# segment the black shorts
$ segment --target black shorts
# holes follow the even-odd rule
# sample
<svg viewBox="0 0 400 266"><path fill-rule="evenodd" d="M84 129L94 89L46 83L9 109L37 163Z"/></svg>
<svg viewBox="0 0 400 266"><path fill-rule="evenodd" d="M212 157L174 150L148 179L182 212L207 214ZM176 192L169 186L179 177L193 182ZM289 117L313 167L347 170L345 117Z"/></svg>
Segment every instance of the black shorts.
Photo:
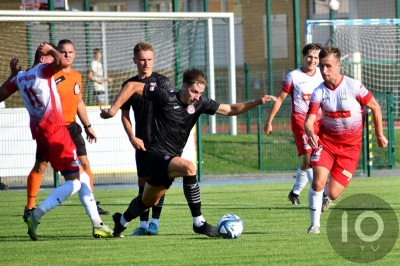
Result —
<svg viewBox="0 0 400 266"><path fill-rule="evenodd" d="M73 122L67 126L70 135L72 140L76 147L78 157L81 156L86 156L87 154L86 146L85 145L85 141L82 136L82 129L80 125L75 122ZM39 152L37 148L36 150L36 160L41 161L48 161L48 159L43 157Z"/></svg>
<svg viewBox="0 0 400 266"><path fill-rule="evenodd" d="M145 168L145 164L146 152L137 150L135 150L135 157L136 161L137 173L138 177L148 177L150 176L146 170Z"/></svg>
<svg viewBox="0 0 400 266"><path fill-rule="evenodd" d="M168 166L170 162L174 157L174 156L165 155L156 153L152 153L146 152L145 161L144 163L146 172L150 175L149 179L147 181L148 184L156 187L162 185L167 189L172 185L173 179L168 179Z"/></svg>

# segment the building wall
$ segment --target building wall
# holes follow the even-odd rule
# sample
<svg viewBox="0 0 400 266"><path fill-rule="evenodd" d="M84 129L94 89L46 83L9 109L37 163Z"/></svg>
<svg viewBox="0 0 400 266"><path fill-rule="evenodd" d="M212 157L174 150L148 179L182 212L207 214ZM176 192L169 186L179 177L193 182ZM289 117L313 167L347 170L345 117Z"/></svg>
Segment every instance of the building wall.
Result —
<svg viewBox="0 0 400 266"><path fill-rule="evenodd" d="M237 53L242 53L245 62L249 64L257 67L266 69L268 67L266 30L264 21L266 13L266 0L208 0L209 12L234 12L236 18L239 18L241 30L235 34L243 34L235 37L241 40L242 45L236 45L243 51L237 50ZM279 17L278 22L285 21L285 26L281 32L276 32L275 26L273 29L274 33L270 35L273 39L273 62L275 67L282 69L281 72L285 72L295 67L295 37L294 32L293 1L270 0L271 6L271 12L273 19ZM370 0L341 0L342 6L337 15L336 13L337 18L386 18L395 17L395 0L382 0L378 1ZM302 48L305 43L304 31L305 21L309 18L329 19L329 12L322 0L304 0L299 2L300 16L300 47ZM96 7L98 11L106 11L113 10L138 12L144 10L144 0L90 0L89 2L92 7ZM184 11L201 12L204 7L204 0L178 0L178 7L180 12ZM150 11L156 12L163 8L172 11L172 0L149 0L150 7ZM4 10L9 9L18 10L21 0L0 0L0 8ZM83 9L83 0L68 0L68 4L72 8L79 10Z"/></svg>
<svg viewBox="0 0 400 266"><path fill-rule="evenodd" d="M21 1L13 0L0 0L0 10L18 10L20 9L19 5L20 6Z"/></svg>

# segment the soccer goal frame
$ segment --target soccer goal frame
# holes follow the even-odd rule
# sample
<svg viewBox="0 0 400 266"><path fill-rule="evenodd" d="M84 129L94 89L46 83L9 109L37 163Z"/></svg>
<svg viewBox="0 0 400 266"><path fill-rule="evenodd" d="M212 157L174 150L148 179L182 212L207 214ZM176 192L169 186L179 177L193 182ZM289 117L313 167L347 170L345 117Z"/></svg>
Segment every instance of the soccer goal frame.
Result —
<svg viewBox="0 0 400 266"><path fill-rule="evenodd" d="M348 75L359 80L375 93L393 93L395 103L394 110L395 114L400 115L400 95L398 91L399 84L397 81L400 74L400 67L398 67L400 60L400 19L357 19L353 20L307 20L305 25L306 33L306 44L313 42L320 42L323 46L330 45L334 45L339 47L342 53L342 70ZM383 75L387 73L384 79L378 80L378 75ZM376 82L369 77L374 76Z"/></svg>
<svg viewBox="0 0 400 266"><path fill-rule="evenodd" d="M400 75L400 19L357 19L355 20L307 20L305 25L306 33L306 44L315 42L320 43L324 46L329 45L337 46L341 51L341 73L361 81L369 90L373 92L375 97L381 105L383 116L383 121L385 128L385 134L388 138L389 144L386 149L373 149L373 142L374 144L372 125L371 112L367 113L366 125L364 133L363 154L362 162L364 170L369 176L372 171L372 161L375 166L385 168L395 168L395 158L394 117L400 115L400 94L399 92L400 82L398 78Z"/></svg>
<svg viewBox="0 0 400 266"><path fill-rule="evenodd" d="M89 93L92 84L86 76L93 57L93 48L100 48L102 52L104 76L112 75L113 83L106 90L106 100L113 101L107 96L113 97L121 88L122 82L137 74L135 66L132 61L134 45L140 41L149 41L155 50L155 61L153 71L168 76L175 89L180 89L183 70L193 67L198 68L206 74L208 82L205 93L206 97L228 103L236 103L236 75L234 27L234 13L192 13L176 12L172 13L152 12L81 12L55 11L2 11L0 13L0 24L2 31L0 38L0 79L4 81L9 75L9 61L12 56L16 56L20 59L19 64L25 69L32 65L36 47L42 42L52 42L56 44L60 39L70 39L74 44L77 54L72 67L81 73L83 82L83 96L87 106L87 112L91 122L96 128L100 141L95 145L87 145L91 158L91 168L99 183L104 182L123 183L137 170L132 155L132 146L122 144L126 139L126 135L121 126L119 119L113 119L104 124L98 114L98 106L91 107L89 96L92 100L96 97ZM35 144L30 138L26 110L18 94L14 94L6 100L6 109L0 109L0 128L8 129L0 136L0 147L6 147L9 153L0 156L7 168L0 169L0 175L17 180L26 180L26 175L31 169L30 159L34 158ZM193 131L181 156L198 165L196 139ZM209 133L217 133L217 118L213 116L208 116ZM236 116L229 116L230 134L237 135ZM111 174L114 181L105 181ZM106 162L103 155L106 151L108 155ZM54 185L59 184L55 178Z"/></svg>
<svg viewBox="0 0 400 266"><path fill-rule="evenodd" d="M191 12L77 12L55 11L20 11L2 10L0 13L0 23L7 22L26 22L27 26L27 33L29 36L29 25L36 23L49 23L49 29L50 41L55 42L54 31L54 23L61 22L81 22L88 23L92 22L101 23L103 35L102 44L103 58L107 58L107 41L105 37L105 23L110 22L149 21L148 22L154 21L167 20L176 22L179 21L207 21L207 70L206 72L208 81L207 88L207 96L212 99L216 99L214 62L215 47L213 40L215 34L213 30L213 20L217 19L226 21L228 25L228 36L226 43L228 48L227 55L229 62L227 68L227 73L228 79L227 83L228 89L228 96L225 101L232 103L236 103L236 84L235 61L234 17L232 13L225 13L207 12L203 13ZM179 89L182 70L179 64L179 60L176 60L175 68L175 88ZM230 128L230 132L233 136L237 134L237 127L236 116L229 117ZM210 133L216 133L216 123L215 116L211 116L209 121L210 127ZM107 59L103 63L104 74L107 75L108 70ZM174 53L179 55L179 37L177 37L178 41ZM105 85L106 103L107 105L109 100L107 86ZM29 48L29 61L33 58L33 49ZM31 44L28 36L28 45L32 46L36 46L36 42ZM91 31L89 27L86 31Z"/></svg>

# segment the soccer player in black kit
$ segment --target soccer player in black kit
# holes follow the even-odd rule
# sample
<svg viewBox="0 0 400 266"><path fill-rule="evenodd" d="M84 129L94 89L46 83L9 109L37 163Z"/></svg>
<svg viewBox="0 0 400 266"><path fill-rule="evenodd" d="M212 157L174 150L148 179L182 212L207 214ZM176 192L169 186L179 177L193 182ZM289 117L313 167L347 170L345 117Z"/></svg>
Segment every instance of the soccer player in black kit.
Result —
<svg viewBox="0 0 400 266"><path fill-rule="evenodd" d="M151 131L152 139L146 150L145 168L150 175L143 193L132 200L124 214L118 213L113 214L114 226L114 237L120 237L122 232L126 229L130 221L138 217L150 207L157 205L159 200L167 191L176 177L183 177L184 194L192 214L193 220L193 229L195 233L202 234L212 237L219 237L216 227L207 223L201 212L201 204L200 189L197 182L195 165L191 161L180 158L191 130L203 112L210 115L219 114L229 116L236 116L271 100L276 100L275 96L265 95L258 99L242 103L228 104L221 104L211 99L202 97L206 84L206 77L200 70L190 69L184 72L182 88L177 92L170 91L160 88L154 83L148 83L129 82L124 86L115 99L113 105L109 108L100 108L101 112L100 116L105 119L115 116L120 106L134 94L142 95L146 99L152 101L154 106L154 118Z"/></svg>
<svg viewBox="0 0 400 266"><path fill-rule="evenodd" d="M130 141L135 150L136 163L138 179L139 195L143 194L144 188L149 175L144 168L145 148L148 144L150 139L151 126L153 111L153 103L140 95L134 94L121 106L121 117L122 123ZM133 52L134 56L133 59L139 74L123 82L122 89L126 83L132 81L146 83L156 83L159 88L173 89L169 79L165 76L152 71L154 60L154 51L152 45L147 42L140 42L135 45ZM159 219L160 217L165 195L163 195L156 206L152 207L152 218L149 224L149 210L140 215L140 226L134 230L130 236L158 235ZM130 110L131 106L134 113L135 121L135 133L133 132L130 117Z"/></svg>

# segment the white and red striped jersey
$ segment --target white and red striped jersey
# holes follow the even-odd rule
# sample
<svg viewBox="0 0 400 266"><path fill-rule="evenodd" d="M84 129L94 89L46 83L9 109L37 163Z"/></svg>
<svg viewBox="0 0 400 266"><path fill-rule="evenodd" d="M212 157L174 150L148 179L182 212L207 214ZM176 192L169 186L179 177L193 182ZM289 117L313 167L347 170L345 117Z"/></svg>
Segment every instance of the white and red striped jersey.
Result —
<svg viewBox="0 0 400 266"><path fill-rule="evenodd" d="M322 123L319 134L319 137L324 140L339 144L354 145L359 144L362 138L364 111L364 107L371 100L373 96L371 92L367 90L361 82L343 75L341 81L334 89L330 89L323 83L315 89L311 97L309 112L311 114L317 114L319 108L322 108Z"/></svg>
<svg viewBox="0 0 400 266"><path fill-rule="evenodd" d="M55 73L52 68L52 64L40 64L26 71L20 71L17 76L13 78L11 82L6 87L8 92L13 93L18 90L19 91L30 116L30 127L33 139L36 139L37 136L42 130L54 125L66 125L63 115L60 99L53 76Z"/></svg>
<svg viewBox="0 0 400 266"><path fill-rule="evenodd" d="M291 95L291 108L293 114L300 114L305 116L308 111L310 99L313 92L315 88L319 86L323 81L319 68L317 67L315 72L312 76L305 73L299 68L292 71L286 76L281 89L287 93Z"/></svg>

